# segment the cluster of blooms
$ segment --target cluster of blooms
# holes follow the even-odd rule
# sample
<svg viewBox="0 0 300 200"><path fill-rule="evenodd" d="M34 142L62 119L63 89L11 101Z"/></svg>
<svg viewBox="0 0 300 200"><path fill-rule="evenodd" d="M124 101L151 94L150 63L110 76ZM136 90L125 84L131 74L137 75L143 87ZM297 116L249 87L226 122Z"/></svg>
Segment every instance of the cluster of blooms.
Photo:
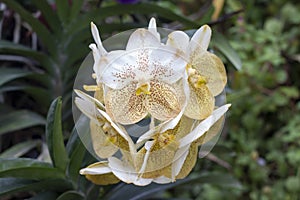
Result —
<svg viewBox="0 0 300 200"><path fill-rule="evenodd" d="M98 157L105 159L80 170L81 174L96 184L112 184L121 181L138 185L146 185L152 182L161 183L169 183L185 177L190 173L196 162L198 154L198 147L213 138L222 128L224 115L230 106L229 104L216 108L215 103L215 97L223 91L227 81L226 72L222 61L215 55L207 51L211 35L211 28L206 25L199 28L191 38L185 33L181 31L174 31L169 34L166 42L162 43L156 25L155 19L151 18L148 29L138 29L130 35L125 50L106 51L102 44L97 27L91 22L91 31L96 44L91 44L94 61L93 70L97 85L83 87L88 91L94 91L94 97L90 96L79 90L74 90L78 96L75 100L76 105L84 114L90 118L90 132L94 151ZM125 127L145 119L150 119L149 130L144 133L134 143Z"/></svg>

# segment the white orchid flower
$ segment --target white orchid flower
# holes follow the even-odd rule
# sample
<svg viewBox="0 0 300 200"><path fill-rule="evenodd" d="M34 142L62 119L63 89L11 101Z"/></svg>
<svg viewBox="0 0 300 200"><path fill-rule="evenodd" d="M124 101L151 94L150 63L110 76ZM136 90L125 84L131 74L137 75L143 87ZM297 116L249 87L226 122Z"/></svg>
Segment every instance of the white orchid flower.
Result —
<svg viewBox="0 0 300 200"><path fill-rule="evenodd" d="M211 30L206 24L197 30L191 39L183 31L175 31L169 34L166 44L162 43L156 25L156 21L152 17L147 28L138 29L131 34L124 50L106 51L102 44L98 29L95 24L91 23L91 30L95 42L89 46L92 50L94 61L93 68L94 72L93 76L96 80L97 86L84 86L85 90L94 92L94 97L90 96L76 89L75 105L90 119L90 131L93 150L98 157L106 160L92 164L80 170L80 174L84 175L95 184L113 184L121 181L141 186L147 185L153 182L162 184L169 183L187 176L193 168L198 158L198 149L200 145L205 144L218 134L223 124L224 116L231 104L225 105L215 109L215 97L223 91L227 80L224 65L218 57L207 51L211 35ZM145 133L138 134L137 142L135 143L124 127L137 123L147 117L151 119L149 130Z"/></svg>

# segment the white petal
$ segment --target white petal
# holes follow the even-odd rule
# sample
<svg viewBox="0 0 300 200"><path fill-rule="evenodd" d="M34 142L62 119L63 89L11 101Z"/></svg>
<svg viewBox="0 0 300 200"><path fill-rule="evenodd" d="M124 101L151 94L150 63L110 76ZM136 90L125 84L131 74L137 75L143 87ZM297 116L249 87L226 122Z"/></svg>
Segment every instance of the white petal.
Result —
<svg viewBox="0 0 300 200"><path fill-rule="evenodd" d="M157 31L157 27L155 18L152 17L150 21L148 26L148 30L160 41L160 35Z"/></svg>
<svg viewBox="0 0 300 200"><path fill-rule="evenodd" d="M141 49L141 48L150 47L155 47L160 46L160 42L155 35L154 35L149 31L146 29L140 28L133 32L129 38L126 48L126 50Z"/></svg>
<svg viewBox="0 0 300 200"><path fill-rule="evenodd" d="M146 153L145 154L143 163L139 171L139 174L145 173L144 172L146 168L147 164L150 154L151 148L155 142L153 141L147 141L145 144Z"/></svg>
<svg viewBox="0 0 300 200"><path fill-rule="evenodd" d="M144 141L149 139L157 132L155 128L149 130L148 131L139 137L136 143L138 144Z"/></svg>
<svg viewBox="0 0 300 200"><path fill-rule="evenodd" d="M185 53L187 52L187 50L189 43L190 39L188 35L182 31L173 31L175 32L171 32L168 36L168 39L166 44L167 46L171 46L180 50Z"/></svg>
<svg viewBox="0 0 300 200"><path fill-rule="evenodd" d="M79 90L76 89L74 90L77 95L82 99L85 101L95 105L99 108L104 110L105 109L103 104L98 100L95 98L94 98L87 94Z"/></svg>
<svg viewBox="0 0 300 200"><path fill-rule="evenodd" d="M183 147L189 144L190 144L200 137L207 131L208 131L211 126L227 112L227 111L231 105L232 104L227 104L213 111L212 115L211 115L201 122L200 123L193 131L184 137L179 140L180 143L179 148Z"/></svg>
<svg viewBox="0 0 300 200"><path fill-rule="evenodd" d="M160 177L153 179L153 182L160 184L165 184L173 182L171 181L173 180L164 176L160 176Z"/></svg>
<svg viewBox="0 0 300 200"><path fill-rule="evenodd" d="M182 78L184 73L187 62L182 54L177 50L171 47L164 46L160 46L156 48L150 47L144 47L140 46L140 49L137 49L125 52L116 57L108 63L103 71L102 77L101 77L104 84L113 89L121 89L127 85L132 82L139 82L141 83L148 82L152 79L160 80L169 84L175 83L177 81Z"/></svg>
<svg viewBox="0 0 300 200"><path fill-rule="evenodd" d="M111 173L112 171L109 167L105 166L101 167L96 167L84 168L80 170L80 174L82 175L86 175L88 174L93 175L97 175Z"/></svg>
<svg viewBox="0 0 300 200"><path fill-rule="evenodd" d="M94 68L93 68L96 74L97 78L100 82L103 82L103 72L108 68L110 64L114 62L114 60L121 56L125 51L123 50L114 50L116 51L112 51L106 54L101 56L101 58L94 63Z"/></svg>
<svg viewBox="0 0 300 200"><path fill-rule="evenodd" d="M104 48L102 44L98 29L97 29L96 25L92 22L91 23L91 31L95 42L96 42L98 50L99 50L100 55L103 55L107 53L107 52Z"/></svg>
<svg viewBox="0 0 300 200"><path fill-rule="evenodd" d="M153 179L138 178L137 180L133 182L134 185L141 186L145 186L150 184L153 180Z"/></svg>
<svg viewBox="0 0 300 200"><path fill-rule="evenodd" d="M89 47L92 51L95 64L99 59L100 61L101 56L97 48L96 44L93 43L89 45Z"/></svg>
<svg viewBox="0 0 300 200"><path fill-rule="evenodd" d="M90 102L88 102L78 97L75 97L75 103L79 110L83 113L89 118L95 120L96 120L97 116L97 110L94 104L90 104Z"/></svg>
<svg viewBox="0 0 300 200"><path fill-rule="evenodd" d="M83 113L88 117L93 120L97 121L97 117L99 114L97 107L103 109L105 109L104 108L103 104L96 99L90 96L79 90L74 89L76 90L73 91L80 97L75 97L75 103L79 110Z"/></svg>
<svg viewBox="0 0 300 200"><path fill-rule="evenodd" d="M144 58L146 59L142 62L144 63L139 63L139 55L141 51L135 50L137 51L127 51L123 53L120 54L112 59L106 58L102 63L107 62L105 69L102 70L101 77L102 82L109 87L113 89L121 89L130 83L137 79L137 75L143 76L147 75L139 70L141 65L145 66L144 67L148 66L148 61L147 57ZM147 56L149 55L147 54L143 54L143 56ZM148 77L144 77L145 79Z"/></svg>
<svg viewBox="0 0 300 200"><path fill-rule="evenodd" d="M132 183L139 186L143 186L147 185L151 183L153 179L149 179L139 178L137 173L135 171L132 166L130 166L124 162L114 157L109 157L111 158L108 158L109 163L108 164L112 171L115 176L124 182L128 183Z"/></svg>
<svg viewBox="0 0 300 200"><path fill-rule="evenodd" d="M181 77L182 79L185 69L185 68L188 62L187 61L184 54L177 49L174 48L169 46L161 46L158 48L156 48L152 50L149 58L149 70L151 73L153 78L170 84L177 82Z"/></svg>
<svg viewBox="0 0 300 200"><path fill-rule="evenodd" d="M175 180L176 177L179 173L189 152L190 144L187 145L178 149L175 154L172 164L172 180Z"/></svg>
<svg viewBox="0 0 300 200"><path fill-rule="evenodd" d="M191 52L198 51L199 48L205 51L206 51L209 45L211 37L211 28L207 25L203 25L198 29L191 39L190 46L190 50Z"/></svg>

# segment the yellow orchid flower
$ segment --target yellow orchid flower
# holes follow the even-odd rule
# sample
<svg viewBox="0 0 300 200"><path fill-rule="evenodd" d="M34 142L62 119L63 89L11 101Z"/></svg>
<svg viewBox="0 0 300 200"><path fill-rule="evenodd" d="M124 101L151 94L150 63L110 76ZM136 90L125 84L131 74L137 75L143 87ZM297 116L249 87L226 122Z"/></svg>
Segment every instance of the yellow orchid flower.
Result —
<svg viewBox="0 0 300 200"><path fill-rule="evenodd" d="M207 51L211 36L211 30L208 25L204 25L197 30L190 40L189 36L187 34L181 31L174 31L168 35L167 46L171 46L176 48L185 53L188 61L187 69L189 77L188 80L190 88L190 96L189 101L184 114L189 117L198 120L202 120L209 116L212 112L214 108L215 104L215 99L214 97L221 93L226 85L227 79L225 68L221 60L215 55Z"/></svg>

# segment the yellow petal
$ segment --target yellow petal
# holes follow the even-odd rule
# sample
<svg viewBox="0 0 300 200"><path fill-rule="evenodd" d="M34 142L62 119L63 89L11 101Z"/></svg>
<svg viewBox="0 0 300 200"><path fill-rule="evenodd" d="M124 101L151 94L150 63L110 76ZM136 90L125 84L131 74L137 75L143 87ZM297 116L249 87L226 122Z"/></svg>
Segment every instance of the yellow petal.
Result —
<svg viewBox="0 0 300 200"><path fill-rule="evenodd" d="M209 116L212 112L214 108L215 100L214 96L211 93L208 88L205 84L200 86L196 88L194 84L190 82L190 98L184 113L187 116L193 119L202 120Z"/></svg>
<svg viewBox="0 0 300 200"><path fill-rule="evenodd" d="M94 99L95 98L102 103L104 103L103 88L101 83L99 86L98 84L98 87L99 89L95 91L94 95Z"/></svg>
<svg viewBox="0 0 300 200"><path fill-rule="evenodd" d="M171 177L171 165L173 161L174 156L179 144L176 139L177 128L165 131L164 133L159 133L154 136L154 141L151 141L152 145L151 145L150 149L144 147L138 152L137 157L137 167L140 171L142 165L144 164L146 157L146 166L142 171L143 175L141 176L144 178L157 178L161 176ZM146 156L148 152L149 154L147 158ZM146 146L147 142L145 145Z"/></svg>
<svg viewBox="0 0 300 200"><path fill-rule="evenodd" d="M149 107L149 113L155 118L159 120L164 121L168 119L173 118L181 111L181 105L180 99L183 93L183 91L177 90L171 85L162 82L156 81L152 81L150 85L151 85L150 89L150 93L147 97L148 102L147 106Z"/></svg>
<svg viewBox="0 0 300 200"><path fill-rule="evenodd" d="M192 119L185 116L181 116L183 117L181 118L179 124L177 125L176 138L178 140L182 138L187 135L187 134L191 132L193 125L195 120Z"/></svg>
<svg viewBox="0 0 300 200"><path fill-rule="evenodd" d="M101 158L107 158L111 156L116 153L116 152L119 148L110 141L109 140L107 136L104 132L102 126L91 120L90 125L90 130L93 148L96 154Z"/></svg>
<svg viewBox="0 0 300 200"><path fill-rule="evenodd" d="M132 124L137 122L143 119L147 114L148 113L146 108L144 104L145 100L145 94L137 95L136 94L136 84L130 84L119 90L107 89L107 90L104 101L105 101L106 112L110 115L113 120L122 124Z"/></svg>
<svg viewBox="0 0 300 200"><path fill-rule="evenodd" d="M100 185L106 185L118 183L120 181L112 172L108 172L107 169L109 169L107 162L98 162L88 166L88 167L80 171L80 172L83 176L84 174L86 178L95 184Z"/></svg>
<svg viewBox="0 0 300 200"><path fill-rule="evenodd" d="M189 152L179 173L176 177L176 179L182 179L189 175L190 171L191 172L195 165L197 160L198 148L197 144L196 143L192 143L189 149Z"/></svg>
<svg viewBox="0 0 300 200"><path fill-rule="evenodd" d="M224 66L220 58L210 52L204 51L203 52L198 54L194 53L192 54L191 59L191 64L194 69L202 76L206 78L207 82L207 86L213 96L216 96L222 92L226 84L227 80L226 71Z"/></svg>

